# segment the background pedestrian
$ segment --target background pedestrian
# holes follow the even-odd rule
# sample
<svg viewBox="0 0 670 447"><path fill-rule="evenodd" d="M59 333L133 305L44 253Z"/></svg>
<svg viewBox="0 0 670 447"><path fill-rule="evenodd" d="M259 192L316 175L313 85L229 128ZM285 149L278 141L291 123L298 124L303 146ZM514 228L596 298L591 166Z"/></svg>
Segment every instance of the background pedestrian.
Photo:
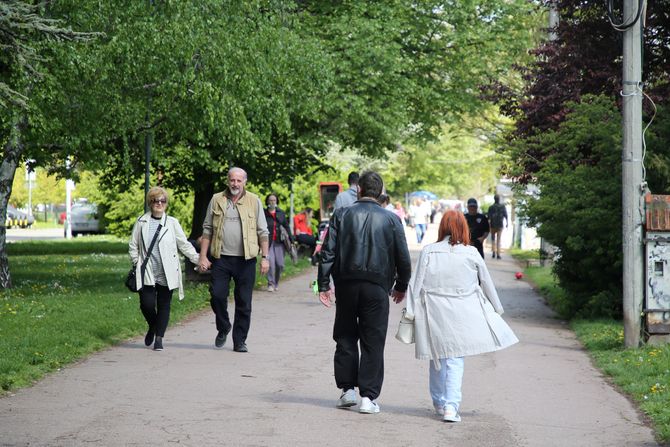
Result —
<svg viewBox="0 0 670 447"><path fill-rule="evenodd" d="M291 233L286 214L278 206L278 197L275 193L271 193L265 198L266 205L265 216L268 226L269 250L269 268L267 277L268 281L267 291L272 292L277 291L281 274L284 268L285 254L286 253L284 239L289 238Z"/></svg>
<svg viewBox="0 0 670 447"><path fill-rule="evenodd" d="M465 216L470 233L470 244L475 247L480 254L483 259L484 257L483 244L487 237L490 229L487 217L483 214L478 212L478 204L476 199L470 198L467 202L467 212Z"/></svg>
<svg viewBox="0 0 670 447"><path fill-rule="evenodd" d="M500 197L497 193L494 197L494 204L491 205L488 210L488 218L491 230L492 254L493 258L501 259L501 253L500 249L501 245L501 237L503 226L507 229L508 223L507 211L504 204L500 203Z"/></svg>

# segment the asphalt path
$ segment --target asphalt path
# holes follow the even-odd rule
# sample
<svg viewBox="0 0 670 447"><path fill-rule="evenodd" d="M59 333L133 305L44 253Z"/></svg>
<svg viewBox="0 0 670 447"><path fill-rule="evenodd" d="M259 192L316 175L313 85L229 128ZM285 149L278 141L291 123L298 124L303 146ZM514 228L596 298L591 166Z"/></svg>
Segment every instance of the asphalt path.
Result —
<svg viewBox="0 0 670 447"><path fill-rule="evenodd" d="M656 446L652 432L629 401L608 384L563 322L557 319L528 284L513 277L519 267L506 257L487 261L506 311L504 316L521 341L506 351L466 358L461 423L445 423L433 414L428 388L428 362L415 360L413 346L402 345L393 338L403 305L392 304L385 356L385 381L379 401L382 411L375 415L359 414L356 406L346 411L334 408L340 391L334 387L332 327L335 309L323 307L308 287L316 269L280 284L280 292L255 291L248 353L233 353L230 339L221 351L214 348L215 326L210 310L167 330L163 352L155 352L143 346L143 337L129 340L51 375L35 385L0 399L0 446L294 446L311 445L328 446L359 445L382 446ZM414 257L420 248L408 232ZM129 295L119 286L119 300ZM436 238L432 227L426 241Z"/></svg>

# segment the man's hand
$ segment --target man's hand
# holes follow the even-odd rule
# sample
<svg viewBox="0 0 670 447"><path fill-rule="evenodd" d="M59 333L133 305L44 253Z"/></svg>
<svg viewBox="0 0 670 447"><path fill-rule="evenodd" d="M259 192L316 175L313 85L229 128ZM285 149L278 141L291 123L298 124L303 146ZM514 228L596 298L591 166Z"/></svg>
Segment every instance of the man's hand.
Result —
<svg viewBox="0 0 670 447"><path fill-rule="evenodd" d="M200 256L198 266L200 271L203 272L207 271L211 266L211 263L207 257L208 256Z"/></svg>
<svg viewBox="0 0 670 447"><path fill-rule="evenodd" d="M332 303L332 293L329 289L328 291L323 291L319 292L319 298L322 304L326 307L331 307Z"/></svg>
<svg viewBox="0 0 670 447"><path fill-rule="evenodd" d="M261 262L260 273L264 275L265 273L266 275L269 270L270 264L269 265L269 260L265 258L262 258Z"/></svg>
<svg viewBox="0 0 670 447"><path fill-rule="evenodd" d="M400 292L394 289L391 294L393 300L396 304L401 302L404 300L406 293L407 292Z"/></svg>

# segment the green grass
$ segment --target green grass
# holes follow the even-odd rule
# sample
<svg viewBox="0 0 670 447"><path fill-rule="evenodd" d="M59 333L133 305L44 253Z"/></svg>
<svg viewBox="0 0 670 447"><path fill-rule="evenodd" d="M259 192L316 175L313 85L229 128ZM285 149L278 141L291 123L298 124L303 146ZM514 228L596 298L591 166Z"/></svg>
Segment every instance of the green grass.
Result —
<svg viewBox="0 0 670 447"><path fill-rule="evenodd" d="M106 237L97 237L90 240L22 242L9 244L15 252L9 256L14 288L0 291L0 393L27 386L49 373L99 350L145 332L146 324L140 312L137 294L130 292L122 285L129 268L126 242ZM185 282L185 299L180 301L174 296L172 303L171 324L176 323L192 313L209 307L208 283L196 284ZM309 267L309 260L303 259L296 266L287 260L285 277L296 274ZM258 287L266 285L262 277L257 279Z"/></svg>
<svg viewBox="0 0 670 447"><path fill-rule="evenodd" d="M595 364L638 404L639 408L652 420L658 437L663 442L670 442L670 345L656 346L646 346L636 349L625 349L623 343L623 326L621 322L612 320L600 320L596 321L576 320L571 323L573 329L594 360Z"/></svg>
<svg viewBox="0 0 670 447"><path fill-rule="evenodd" d="M625 349L623 339L623 326L620 321L610 320L572 320L571 326L580 341L588 351L597 366L624 392L630 396L653 423L659 441L666 443L670 442L670 345L658 346L646 346L636 349ZM564 293L557 285L554 277L551 272L551 267L529 267L524 270L525 274L549 303L562 301L556 298Z"/></svg>
<svg viewBox="0 0 670 447"><path fill-rule="evenodd" d="M539 261L540 257L539 254L539 250L522 250L517 248L513 248L509 250L509 251L512 256L516 259L522 261L535 260Z"/></svg>
<svg viewBox="0 0 670 447"><path fill-rule="evenodd" d="M58 228L63 229L63 225L56 222L52 220L45 221L41 220L37 220L32 224L31 228L34 229L51 229Z"/></svg>
<svg viewBox="0 0 670 447"><path fill-rule="evenodd" d="M98 253L113 254L128 254L128 240L109 235L95 235L69 239L27 241L7 244L6 248L10 261L11 266L12 257L34 255L32 256L53 255L77 254L81 255Z"/></svg>

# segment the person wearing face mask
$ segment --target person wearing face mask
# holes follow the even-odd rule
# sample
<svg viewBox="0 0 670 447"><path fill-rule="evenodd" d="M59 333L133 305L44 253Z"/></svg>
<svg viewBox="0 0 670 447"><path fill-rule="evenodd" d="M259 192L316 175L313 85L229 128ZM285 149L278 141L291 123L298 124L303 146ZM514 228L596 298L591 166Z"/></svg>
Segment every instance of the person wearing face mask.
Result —
<svg viewBox="0 0 670 447"><path fill-rule="evenodd" d="M290 229L285 212L278 207L278 196L274 193L270 193L265 200L266 204L265 217L268 224L269 252L269 268L267 277L268 281L267 292L273 292L278 291L279 280L284 267L286 238L290 238Z"/></svg>
<svg viewBox="0 0 670 447"><path fill-rule="evenodd" d="M211 264L211 307L215 314L217 333L215 340L215 348L222 348L226 342L228 333L232 330L233 350L240 353L248 352L246 342L250 326L253 288L255 283L257 256L261 255L261 275L267 274L269 267L269 251L268 228L260 197L246 190L247 174L242 168L233 167L228 172L228 187L224 191L213 195L208 206L203 224L203 230L199 263L201 270L207 270L210 266L208 253L215 259ZM228 309L229 286L231 280L235 283L234 291L235 311L233 324L231 325Z"/></svg>
<svg viewBox="0 0 670 447"><path fill-rule="evenodd" d="M149 328L144 339L146 347L152 344L155 351L163 351L163 339L169 321L172 293L177 288L180 300L184 298L182 282L181 263L176 253L180 252L196 265L199 261L199 255L188 241L177 219L167 215L168 197L167 191L160 187L151 187L146 196L146 202L151 211L139 217L134 226L129 244L129 255L136 270L137 286L139 290L140 308ZM147 259L145 269L141 267Z"/></svg>

